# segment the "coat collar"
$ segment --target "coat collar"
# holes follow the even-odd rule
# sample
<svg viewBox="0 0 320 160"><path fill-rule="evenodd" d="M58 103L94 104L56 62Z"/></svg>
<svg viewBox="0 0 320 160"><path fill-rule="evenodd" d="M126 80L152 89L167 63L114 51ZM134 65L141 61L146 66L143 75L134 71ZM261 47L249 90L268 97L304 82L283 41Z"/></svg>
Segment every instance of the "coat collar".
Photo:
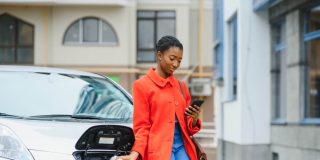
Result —
<svg viewBox="0 0 320 160"><path fill-rule="evenodd" d="M172 73L168 78L165 79L161 77L155 72L155 68L150 68L148 72L147 71L147 76L156 84L161 87L167 86L166 85L167 83L171 84L172 87L174 83L174 77Z"/></svg>

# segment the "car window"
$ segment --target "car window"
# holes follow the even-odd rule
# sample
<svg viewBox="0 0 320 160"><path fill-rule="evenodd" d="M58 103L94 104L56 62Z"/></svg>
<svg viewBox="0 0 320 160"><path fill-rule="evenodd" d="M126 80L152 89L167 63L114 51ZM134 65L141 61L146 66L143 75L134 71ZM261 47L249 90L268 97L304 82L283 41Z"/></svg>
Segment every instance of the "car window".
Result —
<svg viewBox="0 0 320 160"><path fill-rule="evenodd" d="M109 119L132 119L133 106L130 98L118 87L107 79L95 77L52 73L51 74L45 73L19 72L0 72L0 95L1 99L0 104L0 109L2 113L26 117L41 115L83 115L92 116Z"/></svg>

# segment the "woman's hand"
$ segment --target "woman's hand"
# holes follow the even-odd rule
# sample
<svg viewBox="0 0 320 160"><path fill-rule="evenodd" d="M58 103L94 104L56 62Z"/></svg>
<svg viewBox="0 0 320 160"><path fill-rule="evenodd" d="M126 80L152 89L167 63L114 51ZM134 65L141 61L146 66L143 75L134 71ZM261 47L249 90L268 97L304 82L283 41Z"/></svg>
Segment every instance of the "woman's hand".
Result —
<svg viewBox="0 0 320 160"><path fill-rule="evenodd" d="M136 160L138 158L139 154L138 152L134 151L133 150L130 154L130 155L125 156L121 156L117 157L117 159L115 160Z"/></svg>
<svg viewBox="0 0 320 160"><path fill-rule="evenodd" d="M200 107L195 105L193 106L189 106L186 110L185 115L190 116L192 117L193 121L192 126L194 127L197 123L198 117L199 119Z"/></svg>

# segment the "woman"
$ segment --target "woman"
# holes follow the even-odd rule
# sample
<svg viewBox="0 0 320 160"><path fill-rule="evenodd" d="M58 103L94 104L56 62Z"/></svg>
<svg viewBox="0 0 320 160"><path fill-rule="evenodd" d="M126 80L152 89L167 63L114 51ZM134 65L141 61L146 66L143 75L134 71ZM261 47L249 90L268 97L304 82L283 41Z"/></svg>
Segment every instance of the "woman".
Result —
<svg viewBox="0 0 320 160"><path fill-rule="evenodd" d="M134 82L133 89L134 114L133 117L133 128L135 135L135 143L129 156L121 156L116 159L121 160L134 160L138 159L147 160L196 160L196 151L190 137L192 135L199 131L201 127L201 123L199 119L199 106L190 106L190 95L186 85L182 81L180 86L179 81L173 76L173 72L179 67L182 59L183 51L183 46L176 37L168 36L163 36L158 42L156 46L156 51L157 64L156 68L151 68L148 72L146 76ZM182 88L184 91L185 95L183 95Z"/></svg>

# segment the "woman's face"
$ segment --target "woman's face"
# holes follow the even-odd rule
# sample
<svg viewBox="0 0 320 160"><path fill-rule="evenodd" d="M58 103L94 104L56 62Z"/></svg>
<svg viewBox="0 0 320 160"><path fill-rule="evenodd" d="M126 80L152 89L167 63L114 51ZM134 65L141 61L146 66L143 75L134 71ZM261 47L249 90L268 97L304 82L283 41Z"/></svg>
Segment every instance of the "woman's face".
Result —
<svg viewBox="0 0 320 160"><path fill-rule="evenodd" d="M177 47L170 47L169 49L163 52L158 51L157 55L158 61L158 65L159 63L161 70L167 75L165 76L170 76L175 70L179 68L180 64L182 59L183 53L182 49L181 49Z"/></svg>

